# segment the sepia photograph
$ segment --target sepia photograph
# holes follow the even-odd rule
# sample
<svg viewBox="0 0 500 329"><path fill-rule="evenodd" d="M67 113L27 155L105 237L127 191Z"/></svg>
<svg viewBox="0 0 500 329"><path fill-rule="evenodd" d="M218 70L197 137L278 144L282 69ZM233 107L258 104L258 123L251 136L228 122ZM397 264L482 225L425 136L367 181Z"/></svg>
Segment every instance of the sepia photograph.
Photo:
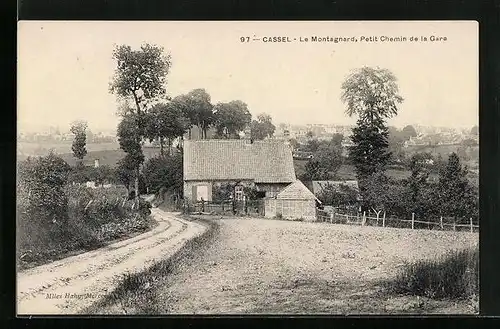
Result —
<svg viewBox="0 0 500 329"><path fill-rule="evenodd" d="M18 316L43 315L320 315L479 314L479 66L478 23L474 21L18 21L17 82L16 303Z"/></svg>

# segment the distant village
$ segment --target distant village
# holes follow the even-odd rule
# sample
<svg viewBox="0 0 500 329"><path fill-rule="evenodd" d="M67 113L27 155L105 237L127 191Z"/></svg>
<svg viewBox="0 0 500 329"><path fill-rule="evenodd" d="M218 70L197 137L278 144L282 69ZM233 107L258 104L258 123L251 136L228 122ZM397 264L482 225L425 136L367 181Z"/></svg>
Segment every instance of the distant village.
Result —
<svg viewBox="0 0 500 329"><path fill-rule="evenodd" d="M441 145L454 145L461 144L466 140L472 140L479 143L479 135L473 132L471 128L458 129L456 128L413 125L418 135L405 142L405 147L412 146ZM308 138L313 137L322 140L327 140L331 138L332 134L340 134L344 136L343 143L347 146L351 145L349 138L351 135L353 126L343 125L314 124L302 125L292 125L280 124L276 129L275 138L287 138L294 139L301 143L305 142Z"/></svg>
<svg viewBox="0 0 500 329"><path fill-rule="evenodd" d="M58 127L52 126L44 129L40 129L37 131L33 131L29 132L25 131L18 131L17 138L17 142L30 142L34 143L55 142L71 142L74 138L74 134L69 131L69 127L62 129ZM110 143L117 142L116 132L112 130L105 130L93 132L87 129L87 139L88 143Z"/></svg>
<svg viewBox="0 0 500 329"><path fill-rule="evenodd" d="M320 140L330 140L333 134L339 134L343 135L343 146L347 147L351 145L349 137L351 137L353 125L317 124L295 125L281 123L277 125L273 138L278 139L293 139L299 143L305 143L308 139L313 138ZM455 145L462 144L465 140L478 144L479 142L479 134L472 131L474 129L468 128L461 129L455 128L414 125L417 135L404 142L404 147L420 146ZM68 130L64 130L57 127L49 127L43 130L35 132L18 132L17 140L20 142L32 142L36 143L51 142L71 142L75 136ZM111 130L91 132L90 129L87 133L87 143L110 143L117 142L116 132ZM196 131L192 137L196 140ZM152 142L150 146L155 146Z"/></svg>

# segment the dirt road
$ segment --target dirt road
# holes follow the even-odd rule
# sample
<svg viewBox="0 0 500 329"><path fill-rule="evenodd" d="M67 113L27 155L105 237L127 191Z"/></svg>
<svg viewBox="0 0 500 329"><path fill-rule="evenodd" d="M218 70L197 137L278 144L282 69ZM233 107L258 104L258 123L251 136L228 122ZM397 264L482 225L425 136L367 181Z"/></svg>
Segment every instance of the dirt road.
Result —
<svg viewBox="0 0 500 329"><path fill-rule="evenodd" d="M186 241L204 232L207 228L199 223L182 220L171 213L167 213L157 208L152 208L152 214L159 223L157 227L151 231L127 240L122 241L94 251L67 258L18 273L17 280L17 310L19 315L52 314L74 314L88 306L115 288L123 274L141 271L150 266L158 260L167 258L179 250Z"/></svg>

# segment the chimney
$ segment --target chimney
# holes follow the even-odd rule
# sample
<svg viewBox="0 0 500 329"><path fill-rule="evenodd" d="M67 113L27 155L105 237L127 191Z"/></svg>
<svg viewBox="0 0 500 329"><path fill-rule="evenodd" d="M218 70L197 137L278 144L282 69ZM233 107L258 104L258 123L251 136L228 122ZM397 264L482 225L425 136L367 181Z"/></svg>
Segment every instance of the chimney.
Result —
<svg viewBox="0 0 500 329"><path fill-rule="evenodd" d="M94 167L97 168L99 167L99 159L95 159L94 163Z"/></svg>
<svg viewBox="0 0 500 329"><path fill-rule="evenodd" d="M243 132L241 138L247 141L250 141L250 143L253 143L253 141L251 137L251 129L250 127L246 127Z"/></svg>

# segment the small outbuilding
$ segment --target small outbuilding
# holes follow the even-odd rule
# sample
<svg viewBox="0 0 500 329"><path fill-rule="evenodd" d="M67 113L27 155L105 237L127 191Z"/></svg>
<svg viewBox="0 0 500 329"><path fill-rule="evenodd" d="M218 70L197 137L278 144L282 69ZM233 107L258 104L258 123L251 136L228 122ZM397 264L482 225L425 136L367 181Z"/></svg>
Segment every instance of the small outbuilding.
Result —
<svg viewBox="0 0 500 329"><path fill-rule="evenodd" d="M265 217L271 218L278 217L285 219L312 221L316 221L316 209L317 203L322 203L314 195L300 180L297 180L286 187L275 197L265 199Z"/></svg>

